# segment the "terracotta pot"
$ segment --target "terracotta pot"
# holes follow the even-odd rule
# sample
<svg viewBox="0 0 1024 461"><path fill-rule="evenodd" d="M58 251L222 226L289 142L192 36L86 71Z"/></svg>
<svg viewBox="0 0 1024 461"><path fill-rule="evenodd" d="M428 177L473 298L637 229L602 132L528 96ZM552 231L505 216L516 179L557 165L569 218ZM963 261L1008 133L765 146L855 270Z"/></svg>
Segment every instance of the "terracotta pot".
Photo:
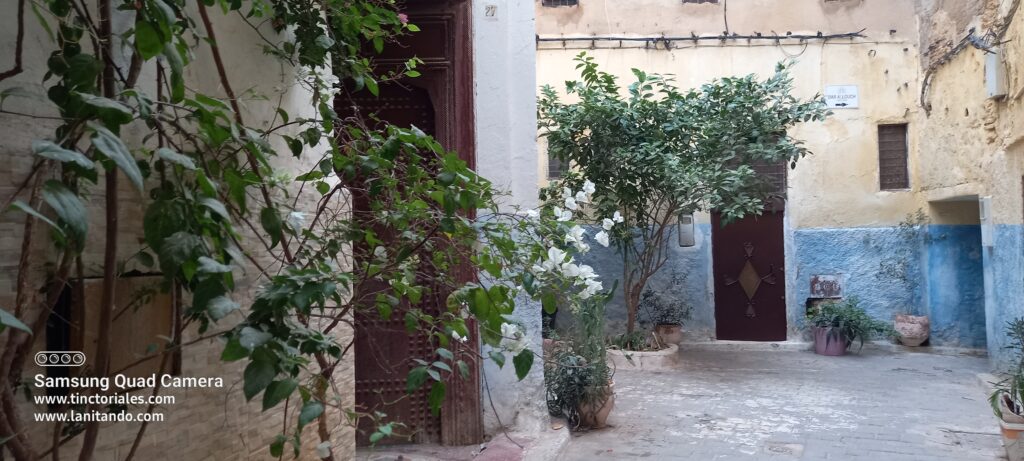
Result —
<svg viewBox="0 0 1024 461"><path fill-rule="evenodd" d="M683 338L683 334L680 325L676 324L669 324L665 325L656 325L654 331L658 338L665 344L675 344L677 345L681 343Z"/></svg>
<svg viewBox="0 0 1024 461"><path fill-rule="evenodd" d="M895 317L894 327L898 334L900 343L907 346L915 347L920 345L928 339L930 331L930 322L929 317L900 314Z"/></svg>
<svg viewBox="0 0 1024 461"><path fill-rule="evenodd" d="M1003 437L1003 444L1009 461L1024 461L1024 439L1021 435L1024 430L1024 424L1019 424L1009 423L1000 419L1001 432Z"/></svg>
<svg viewBox="0 0 1024 461"><path fill-rule="evenodd" d="M836 333L829 329L821 327L813 327L815 352L820 355L833 356L841 356L846 354L850 342L841 337Z"/></svg>
<svg viewBox="0 0 1024 461"><path fill-rule="evenodd" d="M588 402L581 405L579 409L581 426L587 427L593 429L598 429L606 427L608 418L614 406L615 399L614 390L614 382L610 382L608 388L609 392L607 398L604 402Z"/></svg>

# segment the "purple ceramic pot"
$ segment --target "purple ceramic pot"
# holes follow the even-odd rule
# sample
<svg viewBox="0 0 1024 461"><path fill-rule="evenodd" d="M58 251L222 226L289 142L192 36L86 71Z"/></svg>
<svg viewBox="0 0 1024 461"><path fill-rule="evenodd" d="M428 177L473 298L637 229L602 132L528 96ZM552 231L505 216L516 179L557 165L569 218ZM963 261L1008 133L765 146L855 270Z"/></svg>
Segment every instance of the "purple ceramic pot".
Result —
<svg viewBox="0 0 1024 461"><path fill-rule="evenodd" d="M821 327L815 327L812 329L814 336L814 340L815 352L820 355L833 356L840 356L845 355L849 345L849 342L839 336L838 332L834 332L829 329Z"/></svg>

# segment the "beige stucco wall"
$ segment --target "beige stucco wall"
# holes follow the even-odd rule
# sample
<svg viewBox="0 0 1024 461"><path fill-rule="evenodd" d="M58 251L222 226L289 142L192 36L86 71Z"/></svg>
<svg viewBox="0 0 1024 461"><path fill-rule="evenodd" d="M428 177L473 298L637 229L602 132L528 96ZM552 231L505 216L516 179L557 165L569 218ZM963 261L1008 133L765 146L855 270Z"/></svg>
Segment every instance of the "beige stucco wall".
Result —
<svg viewBox="0 0 1024 461"><path fill-rule="evenodd" d="M947 63L936 67L926 98L932 108L930 116L920 115L921 148L925 160L916 168L926 200L941 200L965 195L992 196L992 224L1021 224L1024 217L1021 205L1024 144L1024 46L1020 41L1024 30L1024 19L1019 12L1010 24L1003 42L1002 64L1006 67L1007 97L988 99L985 84L985 52L968 46ZM1011 1L989 0L984 9L963 27L984 24L987 16L1001 16ZM948 29L945 33L937 32L922 39L931 42L957 41L967 30ZM935 21L945 22L947 15L937 15Z"/></svg>
<svg viewBox="0 0 1024 461"><path fill-rule="evenodd" d="M727 8L730 33L795 34L835 34L864 30L865 38L799 42L794 40L780 42L739 40L690 42L673 41L670 50L646 48L643 43L590 42L543 42L538 45L538 82L562 89L566 80L577 77L572 58L583 49L595 56L604 69L620 76L621 82L631 82L630 68L675 75L681 87L694 87L720 76L754 74L769 76L777 63L791 57L797 60L792 72L796 96L808 98L824 91L826 85L858 85L860 104L858 109L837 109L828 122L799 126L793 133L805 141L814 155L798 162L796 170L790 170L788 216L791 227L848 227L893 225L924 205L916 193L920 182L912 175L910 191L879 191L876 124L909 122L912 126L910 140L910 169L918 163L918 139L913 128L918 114L917 101L920 76L916 2L879 0L847 1L791 0L782 9L777 1L731 0ZM647 0L623 2L580 0L578 7L544 7L537 1L537 33L542 37L578 37L594 35L639 36L720 35L725 27L722 4L683 4L676 0ZM546 173L546 156L542 154L541 171Z"/></svg>

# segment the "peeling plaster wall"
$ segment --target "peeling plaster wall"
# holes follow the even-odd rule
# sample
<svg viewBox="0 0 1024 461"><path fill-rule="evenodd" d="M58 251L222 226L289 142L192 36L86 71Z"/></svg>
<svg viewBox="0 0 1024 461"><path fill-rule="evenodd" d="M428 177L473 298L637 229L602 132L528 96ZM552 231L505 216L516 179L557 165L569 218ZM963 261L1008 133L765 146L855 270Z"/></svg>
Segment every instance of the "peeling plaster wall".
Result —
<svg viewBox="0 0 1024 461"><path fill-rule="evenodd" d="M1002 63L1006 69L1007 97L988 99L985 89L985 53L970 46L944 64L936 67L926 99L932 107L930 115L920 114L919 125L923 161L918 164L916 174L920 179L923 198L934 201L959 197L991 196L993 234L993 246L981 249L986 336L989 353L997 367L1006 364L1010 358L1006 349L1005 325L1007 321L1024 314L1024 225L1024 205L1022 201L1022 176L1024 169L1024 99L1024 35L1024 13L1018 11L1009 23L1004 40ZM973 26L980 34L1001 24L1014 0L981 0L976 7L966 10L955 6L955 2L943 2L922 19L923 25L921 43L955 43Z"/></svg>

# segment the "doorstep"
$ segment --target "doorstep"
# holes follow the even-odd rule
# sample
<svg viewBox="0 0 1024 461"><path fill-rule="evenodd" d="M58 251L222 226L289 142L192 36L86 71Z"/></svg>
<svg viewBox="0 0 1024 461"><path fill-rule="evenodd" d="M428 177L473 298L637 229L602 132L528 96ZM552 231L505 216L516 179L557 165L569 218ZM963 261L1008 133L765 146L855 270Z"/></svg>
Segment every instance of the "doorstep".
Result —
<svg viewBox="0 0 1024 461"><path fill-rule="evenodd" d="M546 425L547 429L541 433L531 433L509 432L508 437L503 433L494 434L490 440L477 445L461 446L442 446L435 444L419 444L397 445L374 448L364 447L357 449L356 459L363 461L540 461L554 461L559 459L570 438L570 433L563 420L553 419Z"/></svg>
<svg viewBox="0 0 1024 461"><path fill-rule="evenodd" d="M742 352L765 351L803 351L813 349L813 343L804 341L788 341L769 342L722 340L707 340L705 341L684 341L679 346L680 352L691 351L733 351ZM887 341L865 341L863 350L896 353L924 353L941 355L983 357L987 356L987 351L983 349L966 348L939 346L909 347ZM850 349L855 352L859 348L858 344L853 344Z"/></svg>

